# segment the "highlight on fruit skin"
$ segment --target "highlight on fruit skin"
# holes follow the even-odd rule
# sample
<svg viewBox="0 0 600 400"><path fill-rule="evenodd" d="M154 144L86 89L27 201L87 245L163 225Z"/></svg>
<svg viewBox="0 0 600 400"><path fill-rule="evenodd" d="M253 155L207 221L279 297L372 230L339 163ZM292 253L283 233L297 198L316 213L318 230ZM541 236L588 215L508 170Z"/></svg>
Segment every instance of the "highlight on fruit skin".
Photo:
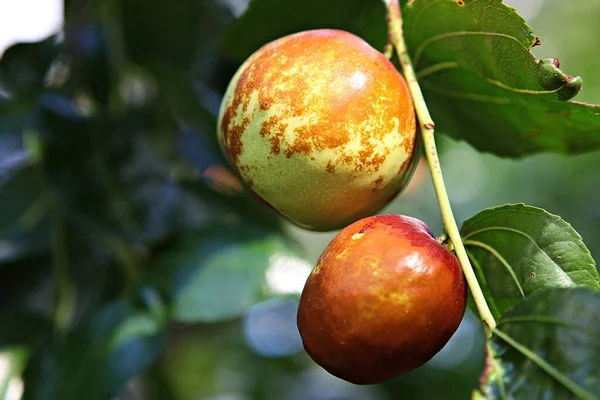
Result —
<svg viewBox="0 0 600 400"><path fill-rule="evenodd" d="M221 148L250 188L274 209L293 223L307 229L323 231L341 228L363 217L374 214L390 202L407 184L413 171L418 152L415 112L405 80L388 59L358 36L340 30L322 29L297 33L277 39L258 50L241 66L229 84L220 109L218 131Z"/></svg>
<svg viewBox="0 0 600 400"><path fill-rule="evenodd" d="M457 329L464 315L467 296L467 288L459 262L451 252L438 242L424 223L414 218L397 215L381 215L362 219L342 230L326 248L308 279L300 299L297 321L305 349L311 358L331 374L355 384L376 384L390 379L423 365L442 349Z"/></svg>

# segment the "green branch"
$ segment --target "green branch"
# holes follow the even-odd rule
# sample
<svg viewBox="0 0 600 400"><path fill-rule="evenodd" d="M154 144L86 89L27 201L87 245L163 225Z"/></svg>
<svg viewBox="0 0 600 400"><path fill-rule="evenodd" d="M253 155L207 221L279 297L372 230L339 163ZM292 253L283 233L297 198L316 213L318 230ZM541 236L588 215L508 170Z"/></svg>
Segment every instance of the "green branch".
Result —
<svg viewBox="0 0 600 400"><path fill-rule="evenodd" d="M461 239L459 231L451 208L442 173L434 137L434 124L425 102L411 62L403 36L402 20L401 11L398 0L388 0L388 22L391 41L396 50L403 72L409 88L416 111L424 144L426 156L439 205L445 229L453 246L464 273L465 277L481 318L490 331L496 327L496 322L487 304Z"/></svg>

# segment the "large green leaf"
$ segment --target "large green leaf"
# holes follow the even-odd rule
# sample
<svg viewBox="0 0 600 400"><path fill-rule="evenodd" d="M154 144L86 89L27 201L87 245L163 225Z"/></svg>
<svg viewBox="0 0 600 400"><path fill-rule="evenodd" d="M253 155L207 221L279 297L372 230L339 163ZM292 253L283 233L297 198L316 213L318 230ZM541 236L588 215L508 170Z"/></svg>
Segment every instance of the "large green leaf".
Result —
<svg viewBox="0 0 600 400"><path fill-rule="evenodd" d="M111 398L130 380L151 364L162 351L165 339L163 321L156 318L150 313L136 310L130 303L119 301L109 304L95 313L77 329L67 336L65 340L39 353L29 362L24 375L25 387L24 400L58 400L103 400Z"/></svg>
<svg viewBox="0 0 600 400"><path fill-rule="evenodd" d="M405 33L413 62L427 102L440 131L468 141L478 149L506 156L521 156L541 151L575 153L600 149L600 107L563 101L574 96L581 88L581 79L570 77L561 72L552 60L537 61L529 50L536 42L536 37L530 28L514 9L503 4L501 0L417 0L404 7Z"/></svg>
<svg viewBox="0 0 600 400"><path fill-rule="evenodd" d="M172 318L178 321L191 322L211 322L238 317L254 304L271 296L279 294L296 294L310 271L310 265L297 255L294 248L285 237L279 233L245 224L210 225L201 230L187 233L172 247L152 265L153 271L152 282L166 292L172 303ZM294 280L289 291L290 279Z"/></svg>
<svg viewBox="0 0 600 400"><path fill-rule="evenodd" d="M493 334L493 356L488 358L488 363L481 382L485 382L484 387L480 389L487 398L500 399L544 399L563 400L570 399L591 400L600 398L600 293L581 288L576 289L555 289L537 293L508 313L499 323Z"/></svg>
<svg viewBox="0 0 600 400"><path fill-rule="evenodd" d="M539 290L557 287L567 287L584 286L596 290L600 288L599 276L593 259L578 233L566 221L539 208L519 204L502 206L482 211L464 223L461 229L464 244L477 271L488 301L496 317L502 316L508 309Z"/></svg>
<svg viewBox="0 0 600 400"><path fill-rule="evenodd" d="M565 101L576 95L581 88L582 78L568 76L559 69L557 60L536 60L529 49L538 41L531 29L514 9L503 4L501 0L413 0L402 2L405 38L426 100L439 131L467 141L478 149L504 156L517 157L544 151L576 153L600 149L600 106ZM223 38L223 51L241 61L265 43L289 33L318 27L346 29L361 36L381 51L386 40L384 10L380 1L290 1L254 0L245 14L226 31ZM243 35L250 30L253 35Z"/></svg>

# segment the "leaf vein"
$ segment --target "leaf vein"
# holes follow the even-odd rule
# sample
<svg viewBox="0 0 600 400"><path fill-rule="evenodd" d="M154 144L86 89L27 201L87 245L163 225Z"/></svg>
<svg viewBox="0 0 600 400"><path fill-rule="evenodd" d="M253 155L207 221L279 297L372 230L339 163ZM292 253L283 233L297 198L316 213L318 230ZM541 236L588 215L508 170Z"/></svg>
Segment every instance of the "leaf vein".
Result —
<svg viewBox="0 0 600 400"><path fill-rule="evenodd" d="M524 300L526 297L522 287L511 265L506 260L497 250L483 242L472 240L464 240L463 243L467 246L474 246L482 248L487 251L491 254L504 266L511 276L521 295Z"/></svg>
<svg viewBox="0 0 600 400"><path fill-rule="evenodd" d="M521 235L526 238L538 249L540 253L544 254L547 258L549 260L556 266L558 271L573 284L576 284L567 273L555 261L544 249L542 249L532 237L524 232L512 228L497 226L492 226L490 227L484 228L471 232L463 238L463 241L477 234L488 231L498 230L502 230L515 233Z"/></svg>

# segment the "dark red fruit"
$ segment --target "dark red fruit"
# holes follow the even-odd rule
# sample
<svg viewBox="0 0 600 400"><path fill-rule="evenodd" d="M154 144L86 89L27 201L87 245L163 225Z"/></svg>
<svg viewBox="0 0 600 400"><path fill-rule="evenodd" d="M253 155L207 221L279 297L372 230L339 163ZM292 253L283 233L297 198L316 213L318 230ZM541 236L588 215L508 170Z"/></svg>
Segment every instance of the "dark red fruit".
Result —
<svg viewBox="0 0 600 400"><path fill-rule="evenodd" d="M424 223L414 218L397 215L382 215L362 219L342 230L327 247L310 276L302 293L298 314L298 325L306 351L314 361L335 376L356 384L372 384L379 383L421 366L442 349L459 326L465 311L466 299L466 287L463 274L455 256L438 242Z"/></svg>

